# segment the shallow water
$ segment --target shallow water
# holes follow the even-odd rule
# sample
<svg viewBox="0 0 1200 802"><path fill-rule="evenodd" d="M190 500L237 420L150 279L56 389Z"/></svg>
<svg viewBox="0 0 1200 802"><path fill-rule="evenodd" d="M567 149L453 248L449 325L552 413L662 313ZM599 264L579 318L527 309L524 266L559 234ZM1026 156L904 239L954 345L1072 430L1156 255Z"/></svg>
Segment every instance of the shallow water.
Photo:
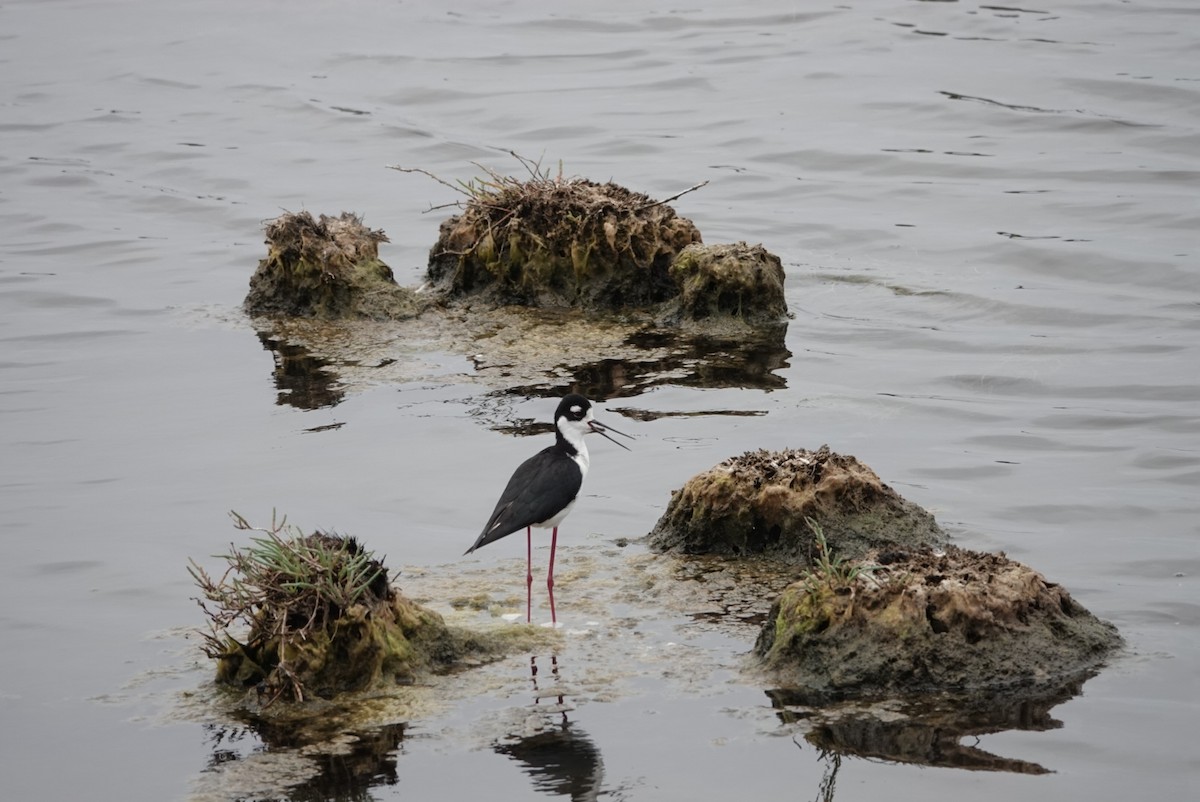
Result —
<svg viewBox="0 0 1200 802"><path fill-rule="evenodd" d="M906 497L932 510L966 547L1003 550L1067 586L1081 603L1122 629L1128 651L1050 715L1061 727L995 731L967 744L1051 770L1043 775L924 767L845 756L835 768L836 798L955 799L1184 797L1200 777L1192 740L1200 695L1200 270L1196 269L1200 162L1200 12L1185 3L1066 2L1026 9L966 2L758 3L752 11L711 3L658 11L627 1L587 10L560 4L191 4L68 1L7 3L0 11L0 511L6 556L0 568L0 792L6 799L92 796L101 781L131 800L284 796L285 760L325 761L292 798L555 795L651 799L820 796L833 769L740 663L754 635L620 588L645 554L610 544L649 532L672 490L693 474L745 449L829 446L860 457ZM262 248L260 223L283 209L359 213L392 238L381 252L402 283L418 283L449 189L385 165L418 166L455 180L479 173L470 161L517 172L508 149L663 198L707 179L710 184L672 204L712 241L759 240L784 260L793 319L770 381L619 383L602 353L520 396L502 393L460 353L423 353L406 369L341 387L309 378L305 404L238 307ZM540 444L503 433L551 414L546 394L595 366L610 371L602 416L639 438L632 455L597 442L586 492L568 523L558 607L568 624L557 667L577 696L566 713L533 693L529 654L445 680L445 705L383 731L359 762L262 748L256 734L194 713L211 673L181 632L201 622L184 565L227 548L229 508L262 522L275 507L299 524L354 533L432 594L449 576L519 591L519 543L506 541L461 560L509 468ZM556 775L545 766L568 758L574 770Z"/></svg>

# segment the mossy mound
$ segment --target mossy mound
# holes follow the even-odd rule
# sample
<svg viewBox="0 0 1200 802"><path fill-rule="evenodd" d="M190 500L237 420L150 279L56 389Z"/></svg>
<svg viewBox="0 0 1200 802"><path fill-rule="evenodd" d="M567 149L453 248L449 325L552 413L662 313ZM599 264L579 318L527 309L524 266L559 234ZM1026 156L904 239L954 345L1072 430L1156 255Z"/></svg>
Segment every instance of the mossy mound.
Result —
<svg viewBox="0 0 1200 802"><path fill-rule="evenodd" d="M787 682L817 694L850 695L941 690L991 690L1052 684L1095 669L1122 642L1115 628L1084 609L1062 588L1031 569L1000 554L977 553L951 546L940 552L927 548L911 552L872 553L860 563L840 565L835 572L812 571L786 589L774 605L753 650L766 666L780 672Z"/></svg>
<svg viewBox="0 0 1200 802"><path fill-rule="evenodd" d="M323 215L316 219L308 211L285 214L268 222L265 229L269 251L252 276L244 307L249 314L298 316L331 319L353 318L381 320L394 320L412 317L422 309L422 303L414 291L396 284L392 271L378 256L378 243L389 241L383 231L369 229L356 214L344 212L336 218Z"/></svg>
<svg viewBox="0 0 1200 802"><path fill-rule="evenodd" d="M930 513L901 497L855 457L836 454L825 445L815 452L799 449L772 452L761 450L731 458L692 478L673 497L649 536L651 546L659 551L737 556L766 555L810 564L816 554L817 530L823 531L832 552L842 558L860 557L873 548L909 548L946 542L946 537Z"/></svg>
<svg viewBox="0 0 1200 802"><path fill-rule="evenodd" d="M233 547L224 557L229 567L217 582L195 563L189 569L204 595L199 601L209 619L210 629L204 633L206 653L217 661L217 681L241 688L254 688L265 704L278 699L297 701L413 681L427 670L503 653L508 647L526 642L522 632L480 634L448 627L440 615L405 598L390 583L386 567L352 538L321 532L304 536L282 522L257 530L235 515L238 528L263 533L244 548Z"/></svg>
<svg viewBox="0 0 1200 802"><path fill-rule="evenodd" d="M258 687L266 697L281 695L302 700L307 694L328 698L343 692L362 690L384 684L410 682L435 662L430 647L450 640L450 632L439 615L393 592L383 598L369 597L339 612L335 621L323 621L301 637L289 632L252 631L244 644L229 636L227 652L218 659L217 680L239 687Z"/></svg>
<svg viewBox="0 0 1200 802"><path fill-rule="evenodd" d="M443 222L438 240L431 251L428 272L429 282L446 298L467 298L495 305L516 304L540 307L580 307L592 310L615 310L659 304L679 292L668 271L675 256L688 245L701 241L700 233L690 220L678 216L670 206L615 184L601 184L579 178L550 177L537 173L527 182L495 175L473 187L461 213Z"/></svg>
<svg viewBox="0 0 1200 802"><path fill-rule="evenodd" d="M671 315L677 319L698 320L727 316L751 324L783 323L788 313L784 293L784 273L780 259L761 246L740 243L707 245L700 243L689 244L675 258L668 272L681 290Z"/></svg>

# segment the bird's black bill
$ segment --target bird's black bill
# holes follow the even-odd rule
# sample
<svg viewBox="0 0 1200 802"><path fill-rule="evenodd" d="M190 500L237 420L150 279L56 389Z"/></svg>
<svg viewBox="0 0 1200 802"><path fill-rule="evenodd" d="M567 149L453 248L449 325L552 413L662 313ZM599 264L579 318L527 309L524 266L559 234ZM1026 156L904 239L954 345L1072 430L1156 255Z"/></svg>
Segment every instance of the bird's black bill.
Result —
<svg viewBox="0 0 1200 802"><path fill-rule="evenodd" d="M597 422L593 420L588 422L592 431L600 434L617 445L627 450L631 450L629 447L611 437L608 432L614 433L630 439L635 439L629 435Z"/></svg>

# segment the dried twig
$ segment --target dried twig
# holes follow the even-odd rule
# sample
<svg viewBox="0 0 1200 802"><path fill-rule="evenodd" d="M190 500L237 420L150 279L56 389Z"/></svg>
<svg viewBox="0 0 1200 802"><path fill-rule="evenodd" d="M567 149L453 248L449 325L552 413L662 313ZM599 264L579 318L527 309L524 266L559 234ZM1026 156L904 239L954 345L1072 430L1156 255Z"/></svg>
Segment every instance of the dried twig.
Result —
<svg viewBox="0 0 1200 802"><path fill-rule="evenodd" d="M702 188L710 182L706 180L670 197L643 205L637 208L639 212L656 206L668 203L681 197L684 195Z"/></svg>

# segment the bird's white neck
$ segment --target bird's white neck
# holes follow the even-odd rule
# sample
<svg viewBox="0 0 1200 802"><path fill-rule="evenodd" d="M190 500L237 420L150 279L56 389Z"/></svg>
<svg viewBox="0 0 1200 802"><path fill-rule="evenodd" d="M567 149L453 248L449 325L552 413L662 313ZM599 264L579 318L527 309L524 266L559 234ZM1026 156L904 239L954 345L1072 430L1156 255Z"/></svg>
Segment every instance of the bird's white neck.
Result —
<svg viewBox="0 0 1200 802"><path fill-rule="evenodd" d="M590 464L590 456L583 437L588 429L586 422L573 422L564 417L557 420L557 428L563 440L574 452L571 457L579 467L582 474L585 478Z"/></svg>

